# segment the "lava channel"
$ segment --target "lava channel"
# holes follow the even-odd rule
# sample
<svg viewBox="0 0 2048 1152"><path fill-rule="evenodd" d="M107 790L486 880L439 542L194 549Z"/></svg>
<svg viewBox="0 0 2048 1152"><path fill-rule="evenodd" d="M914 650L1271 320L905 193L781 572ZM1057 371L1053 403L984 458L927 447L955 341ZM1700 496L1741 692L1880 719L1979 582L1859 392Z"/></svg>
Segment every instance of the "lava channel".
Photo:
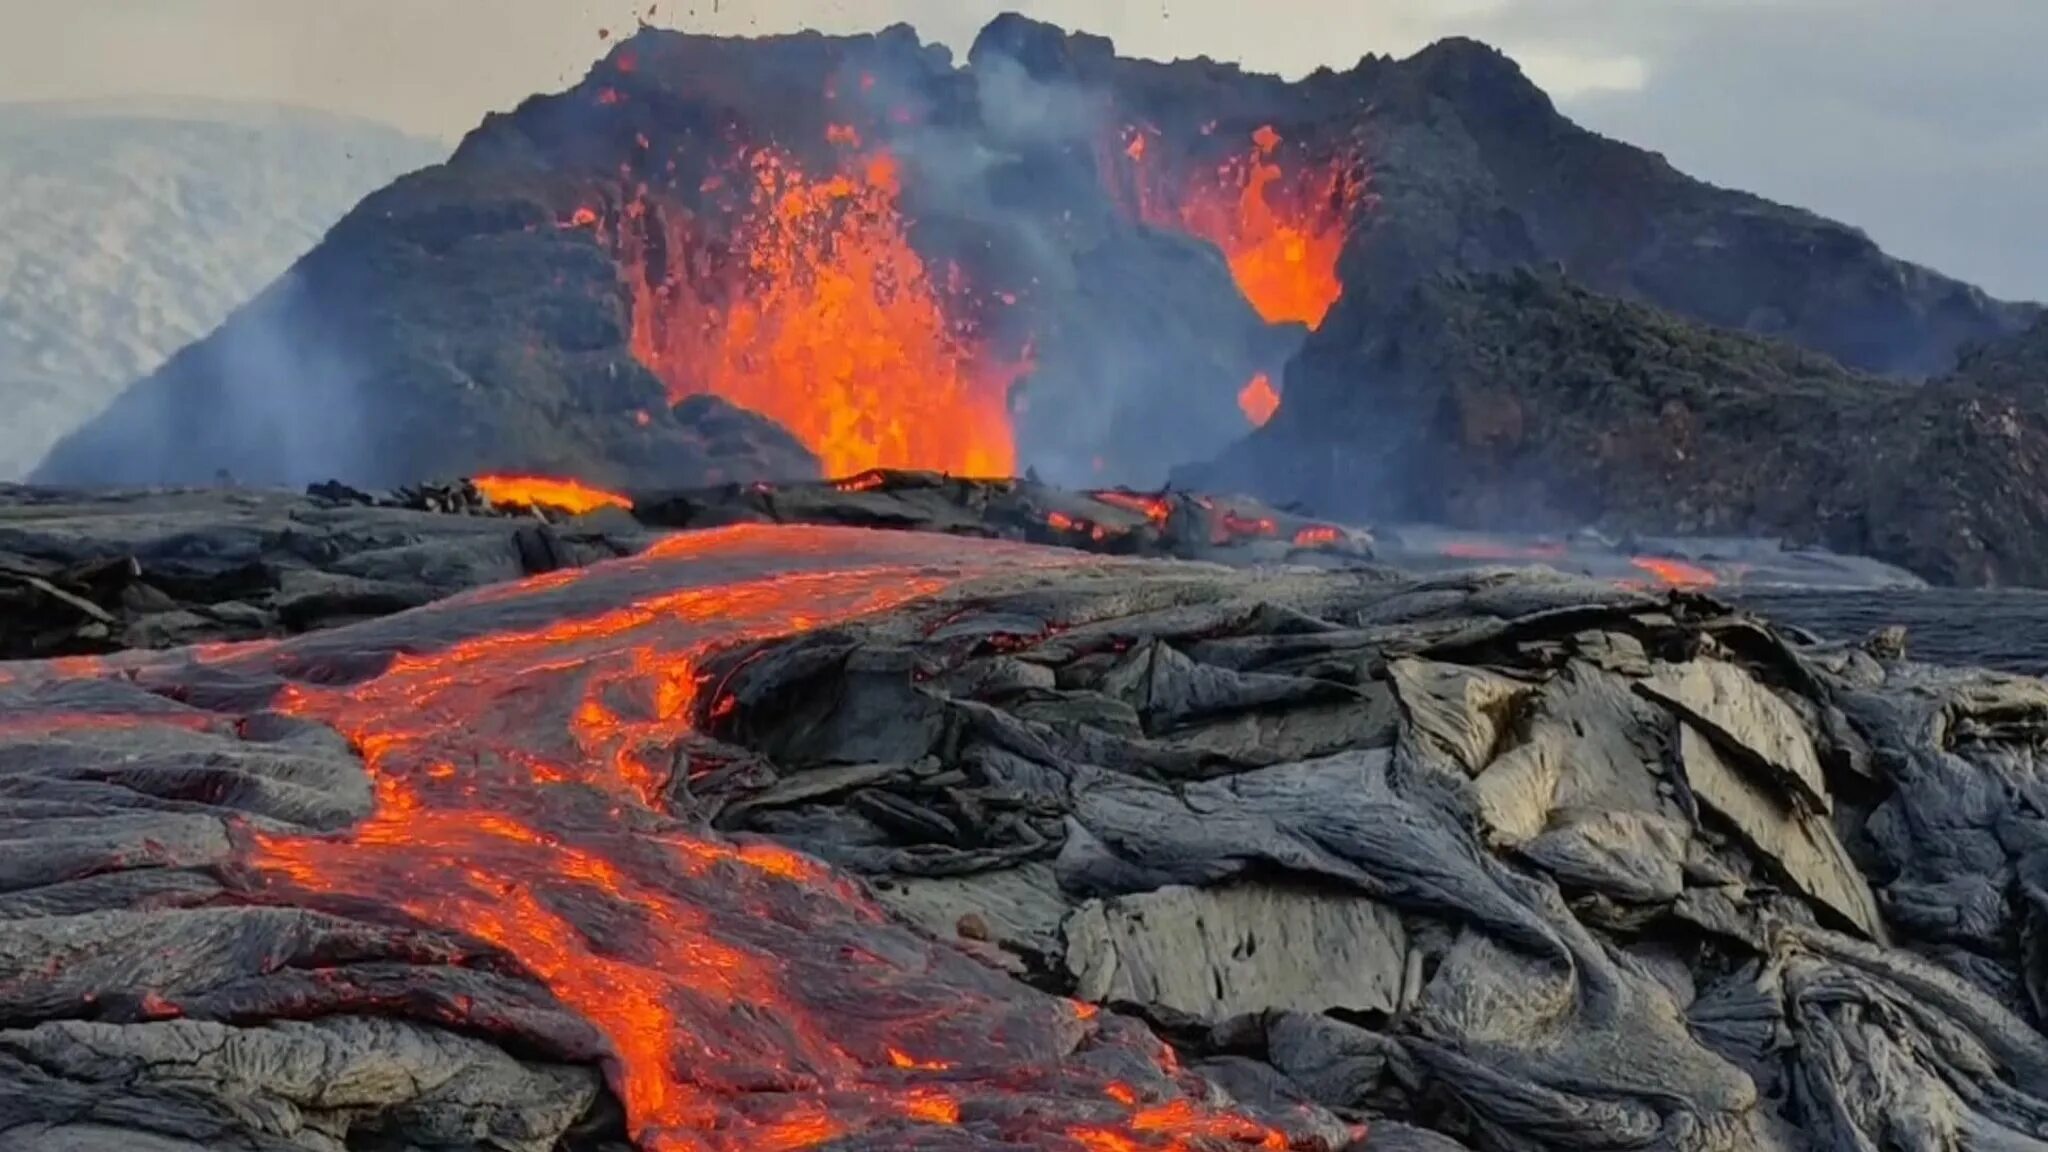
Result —
<svg viewBox="0 0 2048 1152"><path fill-rule="evenodd" d="M276 706L336 727L359 749L375 788L375 814L342 836L255 836L248 857L255 899L363 914L366 907L480 942L511 958L603 1033L613 1057L606 1070L634 1138L646 1152L791 1152L851 1138L864 1148L1179 1152L1228 1146L1288 1149L1289 1137L1242 1116L1199 1106L1170 1049L1133 1023L1035 991L892 922L859 886L812 859L764 841L726 839L666 814L675 753L711 692L699 670L715 649L884 611L988 575L1101 561L1055 550L843 529L746 526L674 537L639 557L512 590L494 589L292 643L289 666L328 682L305 668L379 661L384 671L354 684L292 682ZM285 667L271 648L247 656L248 671Z"/></svg>

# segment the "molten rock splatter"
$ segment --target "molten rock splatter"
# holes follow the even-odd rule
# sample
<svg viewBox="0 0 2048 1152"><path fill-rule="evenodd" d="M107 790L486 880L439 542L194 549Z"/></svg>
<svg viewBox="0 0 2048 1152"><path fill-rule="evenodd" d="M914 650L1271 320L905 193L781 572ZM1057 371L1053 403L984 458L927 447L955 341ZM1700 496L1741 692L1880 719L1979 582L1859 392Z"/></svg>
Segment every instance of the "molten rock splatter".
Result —
<svg viewBox="0 0 2048 1152"><path fill-rule="evenodd" d="M827 475L848 475L874 467L920 467L973 476L1005 476L1017 470L1006 394L1023 369L985 348L954 314L965 286L934 274L910 242L895 159L885 151L860 152L857 132L841 127L830 134L842 157L837 173L816 179L783 152L763 148L745 158L736 177L746 186L746 200L729 246L740 258L728 268L695 258L650 284L644 266L650 239L662 252L699 254L706 241L680 219L668 222L664 236L635 236L624 251L635 287L634 354L667 383L672 399L708 392L777 421L820 458ZM638 204L631 217L645 229L653 216Z"/></svg>
<svg viewBox="0 0 2048 1152"><path fill-rule="evenodd" d="M1206 173L1185 180L1167 168L1147 131L1131 130L1124 154L1135 173L1136 212L1147 224L1183 230L1216 244L1224 253L1238 287L1267 322L1318 325L1342 292L1336 267L1363 190L1345 163L1288 170L1278 158L1284 141L1275 129L1267 125L1255 131L1249 149Z"/></svg>

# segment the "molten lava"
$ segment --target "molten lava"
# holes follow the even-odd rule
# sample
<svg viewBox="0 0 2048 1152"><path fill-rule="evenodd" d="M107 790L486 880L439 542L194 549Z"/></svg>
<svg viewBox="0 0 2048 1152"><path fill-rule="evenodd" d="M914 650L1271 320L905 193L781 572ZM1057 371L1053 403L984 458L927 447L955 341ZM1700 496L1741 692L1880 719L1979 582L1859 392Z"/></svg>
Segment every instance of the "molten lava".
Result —
<svg viewBox="0 0 2048 1152"><path fill-rule="evenodd" d="M1273 387L1267 373L1258 373L1238 394L1239 409L1254 427L1263 427L1277 411L1281 402L1279 394Z"/></svg>
<svg viewBox="0 0 2048 1152"><path fill-rule="evenodd" d="M1267 322L1319 325L1342 291L1336 268L1363 191L1349 164L1340 162L1288 171L1279 158L1283 139L1268 125L1254 133L1248 150L1204 175L1185 180L1154 159L1161 154L1156 138L1143 130L1130 130L1123 154L1134 178L1132 192L1139 217L1150 225L1182 230L1214 243L1224 254L1240 291Z"/></svg>
<svg viewBox="0 0 2048 1152"><path fill-rule="evenodd" d="M635 290L633 346L637 357L666 383L672 400L708 392L779 422L820 459L828 476L848 475L877 467L930 469L971 476L1007 476L1016 470L1007 394L1027 365L1009 362L978 341L962 318L968 311L964 286L935 277L912 246L899 201L897 162L886 152L861 153L858 132L837 126L828 135L841 156L839 171L821 180L806 173L786 154L770 148L752 152L736 175L747 191L730 239L715 242L680 219L668 219L661 234L629 237L624 254ZM649 247L671 255L665 274L648 276ZM645 230L654 214L636 204L632 222ZM722 268L707 250L714 247L738 254Z"/></svg>
<svg viewBox="0 0 2048 1152"><path fill-rule="evenodd" d="M1675 588L1711 587L1719 584L1720 580L1712 571L1683 561L1666 558L1639 556L1631 558L1631 565L1648 574L1664 586Z"/></svg>
<svg viewBox="0 0 2048 1152"><path fill-rule="evenodd" d="M646 1152L796 1151L864 1133L875 1147L1056 1149L1068 1152L1182 1152L1231 1145L1285 1150L1282 1133L1173 1095L1190 1087L1163 1044L1095 1009L1024 991L986 966L895 926L861 889L816 861L762 841L730 842L667 815L671 798L686 796L695 717L729 707L701 672L714 649L882 611L985 575L1088 561L1068 553L850 530L742 527L675 537L630 561L451 601L358 631L356 644L386 644L394 654L385 672L355 685L294 684L276 706L343 731L362 755L375 787L375 814L351 831L331 838L258 834L249 859L269 896L434 927L506 955L601 1032L613 1057L608 1072L634 1138ZM1133 1091L1130 1070L1150 1064L1153 1088ZM437 650L417 651L421 636L451 637ZM959 1140L936 1143L932 1131L957 1127ZM1066 1059L1079 1045L1106 1058Z"/></svg>
<svg viewBox="0 0 2048 1152"><path fill-rule="evenodd" d="M557 509L578 515L605 507L632 508L632 501L626 497L569 479L523 475L486 475L473 478L471 483L494 504L517 505Z"/></svg>

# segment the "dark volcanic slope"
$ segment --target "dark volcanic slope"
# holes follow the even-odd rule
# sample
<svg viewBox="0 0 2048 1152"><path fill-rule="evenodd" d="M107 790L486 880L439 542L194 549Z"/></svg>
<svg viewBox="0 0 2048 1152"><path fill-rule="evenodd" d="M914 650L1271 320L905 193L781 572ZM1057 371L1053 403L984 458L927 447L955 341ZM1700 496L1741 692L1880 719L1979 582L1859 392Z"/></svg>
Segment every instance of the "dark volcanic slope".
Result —
<svg viewBox="0 0 2048 1152"><path fill-rule="evenodd" d="M567 471L638 486L813 474L812 464L763 432L719 440L667 404L731 364L772 365L777 395L810 397L776 415L837 472L878 464L966 469L932 427L987 429L950 407L965 390L982 416L1010 408L1018 460L1058 483L1157 483L1172 465L1211 458L1245 430L1234 397L1255 372L1276 373L1301 336L1299 325L1266 326L1240 291L1259 261L1224 258L1189 228L1231 251L1247 228L1274 242L1298 225L1282 209L1350 215L1365 228L1350 247L1345 279L1353 296L1396 292L1436 268L1558 261L1584 283L1713 322L1782 336L1870 369L1912 372L1946 367L1959 343L2011 331L2026 313L1888 256L1846 227L1687 179L1653 156L1575 128L1504 57L1470 41L1448 41L1403 62L1376 58L1292 84L1203 61L1166 65L1117 59L1109 42L1006 16L989 26L963 69L901 27L872 37L715 40L647 30L621 45L578 87L486 121L448 162L374 194L278 285L53 451L37 478L54 483L206 481L222 466L247 481L300 483L333 475L377 486L505 468ZM945 323L880 311L840 330L789 304L793 285L926 283L942 299ZM845 463L821 446L822 428L862 390L866 427L926 426L925 440L895 457ZM1219 165L1240 165L1265 127L1274 128L1272 212L1246 210L1232 197L1190 210ZM759 180L784 204L790 172L830 219L762 231L747 212ZM779 332L822 331L823 347L734 348L730 314L763 308ZM791 253L861 252L859 268L816 266ZM905 234L923 256L915 271L888 247ZM1291 318L1318 321L1327 297Z"/></svg>
<svg viewBox="0 0 2048 1152"><path fill-rule="evenodd" d="M1041 76L1070 77L1110 87L1137 122L1156 125L1188 151L1215 156L1262 123L1326 155L1354 145L1370 170L1372 198L1344 278L1348 293L1404 289L1417 276L1448 266L1482 268L1552 261L1597 291L1645 300L1706 323L1776 336L1870 371L1924 374L1945 370L1963 344L2013 332L2038 313L2037 306L1998 303L1971 286L1887 256L1862 232L1808 212L1690 179L1654 154L1575 126L1503 53L1469 39L1447 39L1404 61L1370 55L1345 72L1321 70L1294 84L1205 60L1169 64L1115 58L1111 42L1008 16L990 25L975 53L1016 55Z"/></svg>
<svg viewBox="0 0 2048 1152"><path fill-rule="evenodd" d="M11 1149L436 1148L457 1152L862 1152L1210 1152L1357 1147L1489 1152L1559 1152L1601 1145L1745 1152L1896 1143L1902 1117L1935 1146L2023 1146L2045 1103L2032 855L2044 805L2026 765L2048 717L2042 684L1801 646L1711 603L1536 576L1236 571L908 533L744 526L672 537L636 557L268 645L0 667L0 1012L0 1142Z"/></svg>
<svg viewBox="0 0 2048 1152"><path fill-rule="evenodd" d="M1517 272L1431 275L1403 293L1346 297L1290 370L1286 401L1272 421L1211 466L1185 469L1181 482L1210 490L1240 490L1347 519L1412 519L1519 531L1596 524L1615 530L1777 536L1892 562L1940 583L2048 584L2048 412L2041 359L2048 323L1970 356L1956 372L1924 385L1860 375L1789 345L1689 324L1665 312L1591 292L1557 275Z"/></svg>

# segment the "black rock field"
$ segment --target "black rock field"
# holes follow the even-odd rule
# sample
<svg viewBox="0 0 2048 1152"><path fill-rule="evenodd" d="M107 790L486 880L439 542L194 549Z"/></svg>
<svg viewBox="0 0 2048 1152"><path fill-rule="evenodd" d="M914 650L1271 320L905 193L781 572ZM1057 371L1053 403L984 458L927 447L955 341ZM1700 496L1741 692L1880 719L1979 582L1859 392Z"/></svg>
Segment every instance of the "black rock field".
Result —
<svg viewBox="0 0 2048 1152"><path fill-rule="evenodd" d="M1961 667L2025 648L2048 614L2008 598L1997 629L1964 627L1992 593L1931 591L1815 554L1784 568L1894 586L1689 588L1485 565L1418 576L1385 563L1407 545L1241 502L878 473L837 483L644 494L578 517L461 485L380 493L7 491L0 527L0 828L0 1145L34 1151L253 1149L1474 1149L2029 1146L2044 1100L2033 750L2048 730L2048 689L2032 677ZM1930 654L1908 629L1861 630L1876 604L1907 602L1949 624ZM1805 627L1777 626L1731 603L1753 594ZM1583 540L1554 562L1598 570L1603 552Z"/></svg>

